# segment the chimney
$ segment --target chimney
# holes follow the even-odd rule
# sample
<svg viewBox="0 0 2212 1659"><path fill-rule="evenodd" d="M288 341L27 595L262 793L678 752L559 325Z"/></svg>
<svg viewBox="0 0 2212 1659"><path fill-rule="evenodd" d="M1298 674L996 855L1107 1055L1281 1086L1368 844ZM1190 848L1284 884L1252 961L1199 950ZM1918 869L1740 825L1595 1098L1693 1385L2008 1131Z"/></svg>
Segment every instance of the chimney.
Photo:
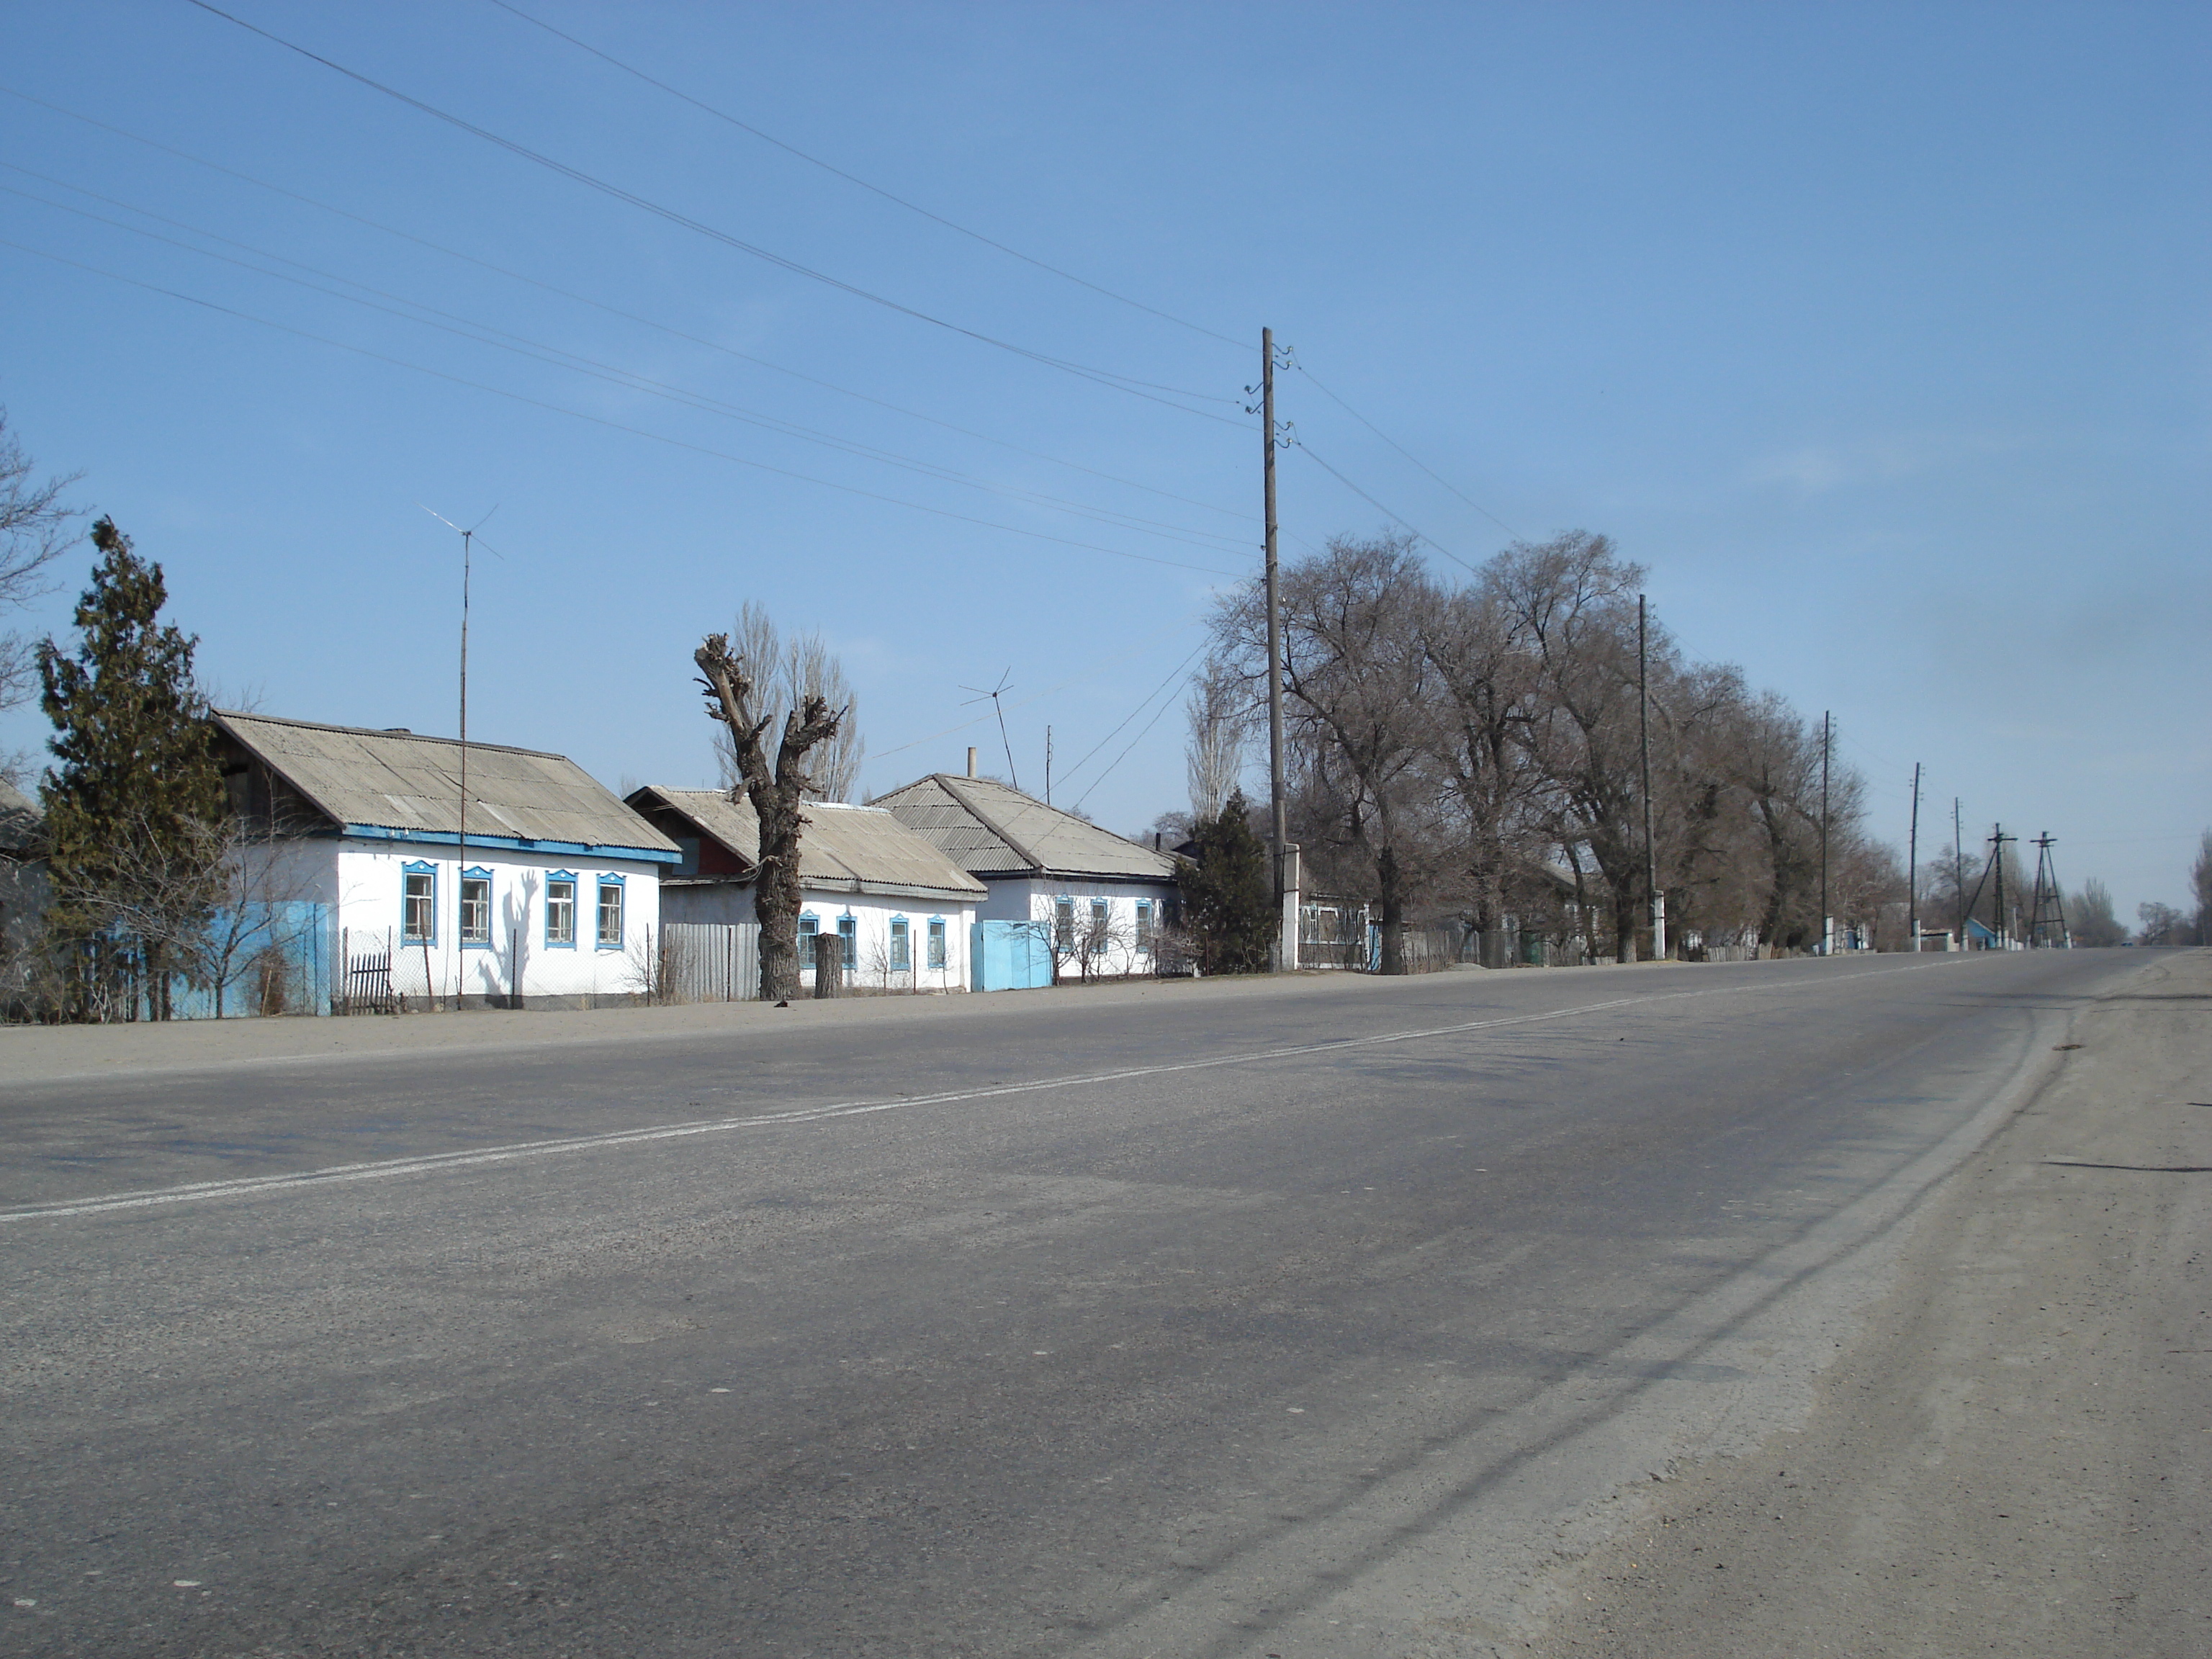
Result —
<svg viewBox="0 0 2212 1659"><path fill-rule="evenodd" d="M978 749L975 746L969 746L967 752L967 775L971 779L978 777Z"/></svg>

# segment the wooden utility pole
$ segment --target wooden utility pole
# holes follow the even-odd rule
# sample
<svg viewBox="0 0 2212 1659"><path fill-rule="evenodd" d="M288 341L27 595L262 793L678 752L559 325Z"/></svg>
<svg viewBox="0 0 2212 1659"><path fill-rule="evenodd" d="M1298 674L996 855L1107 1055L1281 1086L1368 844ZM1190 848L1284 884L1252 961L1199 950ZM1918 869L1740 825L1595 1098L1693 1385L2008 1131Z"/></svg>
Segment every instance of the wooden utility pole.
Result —
<svg viewBox="0 0 2212 1659"><path fill-rule="evenodd" d="M1647 893L1654 959L1663 959L1667 954L1664 899L1657 881L1652 810L1650 765L1648 726L1648 687L1646 597L1638 593L1638 656L1639 733L1643 807L1643 828L1646 854Z"/></svg>
<svg viewBox="0 0 2212 1659"><path fill-rule="evenodd" d="M1967 900L1963 884L1963 845L1962 806L1960 799L1954 797L1954 875L1959 910L1957 946L1962 951L1970 947L1966 932Z"/></svg>
<svg viewBox="0 0 2212 1659"><path fill-rule="evenodd" d="M1821 757L1820 860L1820 919L1822 925L1820 954L1824 957L1831 953L1832 931L1829 912L1828 865L1830 756L1832 732L1831 714L1824 710Z"/></svg>
<svg viewBox="0 0 2212 1659"><path fill-rule="evenodd" d="M1279 969L1295 965L1295 936L1285 937L1296 921L1282 922L1287 843L1285 781L1281 622L1280 618L1276 489L1276 428L1273 414L1273 353L1271 328L1262 327L1261 411L1263 425L1263 476L1271 812L1271 860L1279 922L1277 943L1273 954Z"/></svg>
<svg viewBox="0 0 2212 1659"><path fill-rule="evenodd" d="M2009 935L2006 925L2002 860L2004 846L2008 842L2017 841L2018 837L2005 836L1999 823L1995 825L1992 838L1995 884L1994 897L1996 949L2005 949Z"/></svg>
<svg viewBox="0 0 2212 1659"><path fill-rule="evenodd" d="M465 890L466 862L467 775L467 672L472 529L460 531L464 546L464 577L460 622L459 694L459 779L458 852L453 890L456 902L454 942L453 1009L458 1012L461 1006L463 963L465 959L459 946L466 914L460 902Z"/></svg>
<svg viewBox="0 0 2212 1659"><path fill-rule="evenodd" d="M1919 951L1919 932L1917 911L1917 814L1921 794L1921 763L1916 763L1913 780L1908 860L1908 933L1914 954Z"/></svg>

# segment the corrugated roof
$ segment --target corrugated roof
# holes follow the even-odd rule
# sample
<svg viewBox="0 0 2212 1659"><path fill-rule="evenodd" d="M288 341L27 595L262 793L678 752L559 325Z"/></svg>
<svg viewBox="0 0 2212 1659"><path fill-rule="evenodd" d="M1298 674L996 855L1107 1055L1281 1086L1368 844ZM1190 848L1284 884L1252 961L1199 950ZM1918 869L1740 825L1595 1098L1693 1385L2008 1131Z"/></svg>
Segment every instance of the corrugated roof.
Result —
<svg viewBox="0 0 2212 1659"><path fill-rule="evenodd" d="M972 901L986 895L987 889L927 839L905 826L890 811L811 800L802 809L808 820L800 836L800 878L807 886L878 894ZM688 818L750 865L758 861L759 820L750 801L725 792L649 787L632 793L631 802L654 796Z"/></svg>
<svg viewBox="0 0 2212 1659"><path fill-rule="evenodd" d="M1176 863L1171 856L1127 840L1005 784L988 780L938 773L876 798L876 802L972 874L1036 872L1048 875L1173 880Z"/></svg>
<svg viewBox="0 0 2212 1659"><path fill-rule="evenodd" d="M449 838L460 826L460 744L453 740L392 731L343 727L218 710L215 723L290 785L304 799L338 825ZM567 757L554 754L472 742L467 745L468 833L471 840L546 842L677 856L675 844Z"/></svg>
<svg viewBox="0 0 2212 1659"><path fill-rule="evenodd" d="M43 823L43 815L37 800L3 778L0 778L0 849L20 854L29 850L35 843Z"/></svg>

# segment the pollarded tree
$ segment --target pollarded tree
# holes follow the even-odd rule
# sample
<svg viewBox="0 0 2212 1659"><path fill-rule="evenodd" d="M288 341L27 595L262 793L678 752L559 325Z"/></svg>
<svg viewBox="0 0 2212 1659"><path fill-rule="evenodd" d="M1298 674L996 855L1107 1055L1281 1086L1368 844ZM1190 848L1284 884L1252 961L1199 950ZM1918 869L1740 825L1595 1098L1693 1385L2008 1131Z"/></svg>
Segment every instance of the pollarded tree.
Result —
<svg viewBox="0 0 2212 1659"><path fill-rule="evenodd" d="M823 793L807 757L835 743L850 713L849 707L835 708L818 689L790 685L773 653L733 649L726 635L708 635L694 656L708 699L707 714L724 726L737 783L754 808L760 830L754 907L760 927L761 994L769 1002L787 1000L800 989L796 927L801 905L800 837L806 822L801 804ZM779 690L796 700L783 714L773 763L763 739L783 701ZM774 635L755 629L756 639Z"/></svg>
<svg viewBox="0 0 2212 1659"><path fill-rule="evenodd" d="M48 745L58 763L41 787L55 899L48 925L76 962L67 1014L85 1018L103 1000L104 962L118 957L141 975L149 1017L167 1018L169 976L190 961L189 944L220 901L222 869L209 855L210 837L225 817L226 798L191 668L197 638L158 621L167 594L161 567L140 559L110 519L95 524L92 538L103 556L73 616L81 639L73 655L46 640L38 651L43 708L57 729Z"/></svg>

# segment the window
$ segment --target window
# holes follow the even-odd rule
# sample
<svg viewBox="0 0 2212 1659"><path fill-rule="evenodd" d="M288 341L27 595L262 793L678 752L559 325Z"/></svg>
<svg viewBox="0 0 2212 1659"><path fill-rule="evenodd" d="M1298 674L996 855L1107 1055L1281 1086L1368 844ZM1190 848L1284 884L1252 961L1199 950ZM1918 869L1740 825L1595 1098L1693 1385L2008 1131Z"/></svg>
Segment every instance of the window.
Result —
<svg viewBox="0 0 2212 1659"><path fill-rule="evenodd" d="M547 878L545 918L545 943L550 947L572 947L575 945L576 877L570 872L552 872Z"/></svg>
<svg viewBox="0 0 2212 1659"><path fill-rule="evenodd" d="M1094 954L1103 953L1107 949L1110 931L1109 902L1103 899L1093 899L1091 904L1090 930L1087 942L1090 951Z"/></svg>
<svg viewBox="0 0 2212 1659"><path fill-rule="evenodd" d="M1073 951L1074 907L1073 898L1055 899L1054 908L1054 941L1055 949L1064 953Z"/></svg>
<svg viewBox="0 0 2212 1659"><path fill-rule="evenodd" d="M855 916L848 912L838 919L836 926L839 937L842 942L842 955L843 969L849 974L857 968L857 921Z"/></svg>
<svg viewBox="0 0 2212 1659"><path fill-rule="evenodd" d="M410 863L403 866L403 939L409 943L434 943L435 939L435 867L427 863Z"/></svg>
<svg viewBox="0 0 2212 1659"><path fill-rule="evenodd" d="M894 916L890 922L890 966L892 972L908 972L912 967L908 920L902 916Z"/></svg>
<svg viewBox="0 0 2212 1659"><path fill-rule="evenodd" d="M807 912L800 916L798 926L798 936L802 967L811 967L813 961L813 942L819 931L819 919L812 914Z"/></svg>
<svg viewBox="0 0 2212 1659"><path fill-rule="evenodd" d="M459 942L464 948L488 947L491 945L492 874L489 870L479 867L463 870L460 880Z"/></svg>
<svg viewBox="0 0 2212 1659"><path fill-rule="evenodd" d="M598 882L597 945L599 949L620 949L623 941L624 881L621 876L602 875Z"/></svg>
<svg viewBox="0 0 2212 1659"><path fill-rule="evenodd" d="M944 969L948 966L947 946L947 928L945 918L936 917L930 920L927 925L927 966L933 969Z"/></svg>
<svg viewBox="0 0 2212 1659"><path fill-rule="evenodd" d="M1148 899L1138 901L1135 907L1134 947L1138 952L1150 952L1153 946L1154 908L1153 902Z"/></svg>

